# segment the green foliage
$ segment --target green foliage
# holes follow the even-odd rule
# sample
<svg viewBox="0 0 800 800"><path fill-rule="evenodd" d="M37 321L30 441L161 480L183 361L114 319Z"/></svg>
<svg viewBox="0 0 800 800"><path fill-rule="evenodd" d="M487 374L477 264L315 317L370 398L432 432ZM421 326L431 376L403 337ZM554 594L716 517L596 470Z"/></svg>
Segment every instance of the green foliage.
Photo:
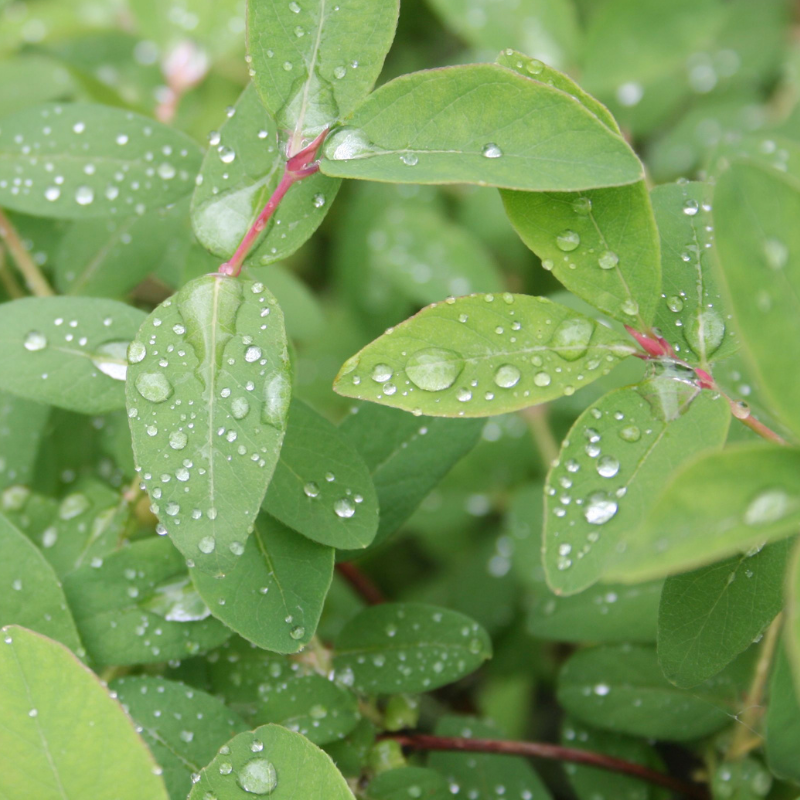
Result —
<svg viewBox="0 0 800 800"><path fill-rule="evenodd" d="M800 548L800 350L800 59L791 0L404 0L81 0L0 1L0 626L0 797L40 800L247 800L446 800L664 800L669 793L725 800L788 800L800 786Z"/></svg>

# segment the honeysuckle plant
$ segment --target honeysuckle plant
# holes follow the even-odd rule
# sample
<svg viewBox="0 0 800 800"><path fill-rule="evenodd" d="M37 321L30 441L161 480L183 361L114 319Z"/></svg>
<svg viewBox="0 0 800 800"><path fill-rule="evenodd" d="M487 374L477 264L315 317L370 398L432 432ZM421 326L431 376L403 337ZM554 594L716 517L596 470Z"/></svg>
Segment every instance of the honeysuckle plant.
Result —
<svg viewBox="0 0 800 800"><path fill-rule="evenodd" d="M224 0L200 2L11 0L0 7L0 795L15 800L233 800L270 795L279 800L549 800L655 800L666 797L794 800L800 791L800 383L800 138L794 21L789 0L406 0Z"/></svg>

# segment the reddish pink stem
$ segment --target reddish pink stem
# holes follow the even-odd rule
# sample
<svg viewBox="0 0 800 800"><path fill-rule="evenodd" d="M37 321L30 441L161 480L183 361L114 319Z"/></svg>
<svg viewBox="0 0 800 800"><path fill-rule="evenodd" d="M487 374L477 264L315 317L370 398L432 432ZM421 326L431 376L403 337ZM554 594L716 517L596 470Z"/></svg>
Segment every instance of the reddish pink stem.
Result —
<svg viewBox="0 0 800 800"><path fill-rule="evenodd" d="M315 174L319 168L315 160L319 149L329 130L325 129L313 142L296 154L287 159L285 172L267 203L243 238L232 257L219 267L219 274L235 277L241 273L242 266L255 242L265 228L267 223L293 184Z"/></svg>

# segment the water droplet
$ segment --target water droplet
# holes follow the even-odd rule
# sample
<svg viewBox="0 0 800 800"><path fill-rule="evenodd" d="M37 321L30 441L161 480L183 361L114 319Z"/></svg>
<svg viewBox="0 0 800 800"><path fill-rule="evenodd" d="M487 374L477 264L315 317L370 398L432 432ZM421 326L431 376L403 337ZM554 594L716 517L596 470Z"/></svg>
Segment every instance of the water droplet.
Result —
<svg viewBox="0 0 800 800"><path fill-rule="evenodd" d="M791 503L789 497L783 489L770 489L761 492L752 499L744 513L744 520L746 524L751 526L767 524L778 521L797 508L797 503Z"/></svg>
<svg viewBox="0 0 800 800"><path fill-rule="evenodd" d="M231 412L233 417L238 420L246 417L249 412L250 408L249 402L244 397L238 397L233 399L231 406Z"/></svg>
<svg viewBox="0 0 800 800"><path fill-rule="evenodd" d="M26 350L31 351L38 351L44 349L48 344L47 339L43 334L37 331L30 331L26 336L23 343Z"/></svg>
<svg viewBox="0 0 800 800"><path fill-rule="evenodd" d="M97 347L96 352L92 359L93 364L104 374L116 380L125 381L127 373L127 359L128 341L112 341L101 344Z"/></svg>
<svg viewBox="0 0 800 800"><path fill-rule="evenodd" d="M612 251L606 250L598 257L598 263L601 269L608 270L615 268L619 262L619 257Z"/></svg>
<svg viewBox="0 0 800 800"><path fill-rule="evenodd" d="M543 388L550 385L551 381L551 376L546 372L541 371L535 374L533 380L534 384L538 387Z"/></svg>
<svg viewBox="0 0 800 800"><path fill-rule="evenodd" d="M670 296L667 300L667 305L670 310L675 313L678 313L683 310L684 306L684 302L682 298L678 296Z"/></svg>
<svg viewBox="0 0 800 800"><path fill-rule="evenodd" d="M714 309L704 309L691 316L683 330L684 336L692 349L699 357L706 358L713 354L721 345L724 338L726 327L724 320Z"/></svg>
<svg viewBox="0 0 800 800"><path fill-rule="evenodd" d="M45 189L44 196L48 201L53 202L59 198L61 193L59 188L55 186L51 186Z"/></svg>
<svg viewBox="0 0 800 800"><path fill-rule="evenodd" d="M586 353L594 328L594 322L585 318L571 318L563 321L556 329L549 344L561 358L567 361L574 361L580 358Z"/></svg>
<svg viewBox="0 0 800 800"><path fill-rule="evenodd" d="M326 199L324 195L320 193L315 194L312 201L315 208L321 208L326 204Z"/></svg>
<svg viewBox="0 0 800 800"><path fill-rule="evenodd" d="M494 377L494 381L500 388L510 388L516 385L519 381L521 377L520 370L515 366L507 364L499 367L495 373Z"/></svg>
<svg viewBox="0 0 800 800"><path fill-rule="evenodd" d="M187 435L185 432L176 430L171 432L169 436L169 444L172 449L176 450L180 450L184 449L188 441Z"/></svg>
<svg viewBox="0 0 800 800"><path fill-rule="evenodd" d="M621 309L625 314L630 316L634 316L638 314L639 308L637 302L631 299L627 299L620 305Z"/></svg>
<svg viewBox="0 0 800 800"><path fill-rule="evenodd" d="M591 524L598 525L602 525L611 519L618 512L618 504L604 493L597 493L591 495L584 511L585 519Z"/></svg>
<svg viewBox="0 0 800 800"><path fill-rule="evenodd" d="M310 498L314 498L318 497L320 492L318 484L312 481L306 483L303 488L304 494Z"/></svg>
<svg viewBox="0 0 800 800"><path fill-rule="evenodd" d="M503 152L497 144L490 142L483 146L481 153L484 157L493 159L503 157Z"/></svg>
<svg viewBox="0 0 800 800"><path fill-rule="evenodd" d="M355 505L348 497L343 497L334 502L334 511L338 517L347 519L353 517L355 513Z"/></svg>
<svg viewBox="0 0 800 800"><path fill-rule="evenodd" d="M781 269L787 264L789 257L789 251L786 245L780 240L776 238L767 238L764 243L764 253L768 264L772 269L777 270Z"/></svg>
<svg viewBox="0 0 800 800"><path fill-rule="evenodd" d="M620 462L614 457L606 454L599 459L596 465L596 470L601 477L608 478L614 477L618 474L620 467Z"/></svg>
<svg viewBox="0 0 800 800"><path fill-rule="evenodd" d="M391 367L382 363L374 365L371 375L372 380L378 383L384 383L390 380L393 375L393 371Z"/></svg>
<svg viewBox="0 0 800 800"><path fill-rule="evenodd" d="M587 216L591 213L592 207L592 202L590 198L584 196L576 199L572 202L572 208L575 213L582 216Z"/></svg>
<svg viewBox="0 0 800 800"><path fill-rule="evenodd" d="M83 206L91 204L94 199L94 193L93 189L87 186L79 186L75 194L75 199L78 204Z"/></svg>
<svg viewBox="0 0 800 800"><path fill-rule="evenodd" d="M472 398L472 393L469 389L465 388L460 388L457 393L457 397L458 401L463 402L469 402Z"/></svg>
<svg viewBox="0 0 800 800"><path fill-rule="evenodd" d="M341 79L345 77L347 71L346 67L340 65L334 68L333 72L335 79Z"/></svg>
<svg viewBox="0 0 800 800"><path fill-rule="evenodd" d="M213 552L215 548L216 544L215 538L212 536L204 536L198 543L198 548L201 552L205 554L209 554Z"/></svg>
<svg viewBox="0 0 800 800"><path fill-rule="evenodd" d="M418 156L414 153L405 153L400 156L400 160L405 164L409 166L413 166L417 165L419 160Z"/></svg>
<svg viewBox="0 0 800 800"><path fill-rule="evenodd" d="M255 346L251 346L246 349L244 357L246 362L251 363L259 360L262 356L262 351L260 347Z"/></svg>
<svg viewBox="0 0 800 800"><path fill-rule="evenodd" d="M619 432L619 437L627 442L637 442L641 437L641 431L636 425L630 425L622 428Z"/></svg>
<svg viewBox="0 0 800 800"><path fill-rule="evenodd" d="M556 243L559 249L564 252L571 252L579 247L581 240L579 235L577 232L570 230L564 230L556 239Z"/></svg>
<svg viewBox="0 0 800 800"><path fill-rule="evenodd" d="M129 363L139 363L146 357L146 348L140 341L132 341L128 347L127 358Z"/></svg>
<svg viewBox="0 0 800 800"><path fill-rule="evenodd" d="M304 637L305 631L304 627L300 626L296 626L291 629L289 634L292 639L298 640Z"/></svg>
<svg viewBox="0 0 800 800"><path fill-rule="evenodd" d="M91 505L89 499L83 493L74 493L64 498L59 507L58 516L63 520L69 520L85 512Z"/></svg>
<svg viewBox="0 0 800 800"><path fill-rule="evenodd" d="M405 367L406 374L416 387L425 391L435 392L444 390L452 386L462 371L464 366L463 359L455 352L441 348L425 348L414 353L408 360Z"/></svg>
<svg viewBox="0 0 800 800"><path fill-rule="evenodd" d="M248 761L239 771L237 777L237 783L246 792L258 795L267 795L274 791L278 783L277 773L273 764L265 758L258 758Z"/></svg>
<svg viewBox="0 0 800 800"><path fill-rule="evenodd" d="M228 164L232 163L235 159L236 155L235 151L231 148L224 145L220 145L217 149L218 154L220 159L223 163Z"/></svg>
<svg viewBox="0 0 800 800"><path fill-rule="evenodd" d="M143 397L148 400L155 403L160 403L165 401L173 394L173 387L169 381L163 373L149 373L145 372L139 374L136 378L135 384L136 388Z"/></svg>
<svg viewBox="0 0 800 800"><path fill-rule="evenodd" d="M689 216L694 216L698 213L699 209L699 203L695 200L689 199L684 202L683 208L683 213Z"/></svg>

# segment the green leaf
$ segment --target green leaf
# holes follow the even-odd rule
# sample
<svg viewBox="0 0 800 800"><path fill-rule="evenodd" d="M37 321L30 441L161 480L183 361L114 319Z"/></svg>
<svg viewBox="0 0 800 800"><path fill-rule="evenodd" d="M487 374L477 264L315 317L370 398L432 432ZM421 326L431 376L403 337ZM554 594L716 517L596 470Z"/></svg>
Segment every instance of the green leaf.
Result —
<svg viewBox="0 0 800 800"><path fill-rule="evenodd" d="M435 416L490 416L545 402L574 391L611 371L611 366L634 351L626 337L547 299L506 293L499 295L475 295L434 304L384 334L344 363L333 387L340 394Z"/></svg>
<svg viewBox="0 0 800 800"><path fill-rule="evenodd" d="M482 420L451 420L439 418L420 418L378 405L368 404L358 408L357 412L346 416L340 427L342 434L347 437L361 454L370 470L377 495L380 511L378 532L373 544L377 544L400 528L424 499L439 483L442 479L477 443L484 425Z"/></svg>
<svg viewBox="0 0 800 800"><path fill-rule="evenodd" d="M285 440L280 453L280 457L263 503L264 510L285 524L316 542L338 548L365 548L373 541L378 527L378 501L368 467L356 449L334 425L299 400L291 403Z"/></svg>
<svg viewBox="0 0 800 800"><path fill-rule="evenodd" d="M13 485L23 485L30 481L44 432L50 413L49 407L0 391L0 460L0 490Z"/></svg>
<svg viewBox="0 0 800 800"><path fill-rule="evenodd" d="M20 625L59 641L81 656L85 654L74 622L67 605L63 590L54 571L33 543L4 516L0 513L0 549L4 555L0 563L0 586L4 587L0 599L0 625Z"/></svg>
<svg viewBox="0 0 800 800"><path fill-rule="evenodd" d="M498 65L482 64L450 67L405 75L379 88L356 111L346 126L327 139L320 169L331 176L408 183L471 183L532 191L571 191L632 183L642 179L642 166L627 144L574 98L556 88L529 79Z"/></svg>
<svg viewBox="0 0 800 800"><path fill-rule="evenodd" d="M782 592L790 541L785 540L764 548L755 554L743 554L719 563L667 579L661 598L658 627L658 661L666 677L680 687L688 688L701 683L719 672L757 639L783 607Z"/></svg>
<svg viewBox="0 0 800 800"><path fill-rule="evenodd" d="M136 214L170 205L191 192L200 164L200 152L196 144L184 134L139 115L107 106L84 103L70 103L65 105L49 104L26 109L4 118L0 131L0 203L3 207L40 216L75 219L103 216Z"/></svg>
<svg viewBox="0 0 800 800"><path fill-rule="evenodd" d="M720 295L710 249L714 239L708 186L701 183L680 182L656 187L651 195L661 240L662 272L661 298L656 312L655 325L683 359L703 366L732 354L739 346L735 333L726 321L729 315Z"/></svg>
<svg viewBox="0 0 800 800"><path fill-rule="evenodd" d="M201 181L195 190L192 202L192 223L199 241L212 252L227 259L231 257L277 187L285 165L284 150L275 121L265 109L251 83L244 91L229 117L219 130L210 134L210 147L205 156L200 174ZM317 174L294 186L273 215L248 258L255 263L268 264L289 256L312 235L327 213L338 191L341 181Z"/></svg>
<svg viewBox="0 0 800 800"><path fill-rule="evenodd" d="M641 765L657 771L663 771L664 767L657 753L644 741L613 733L594 729L574 720L566 719L561 736L562 744L569 747L606 755ZM645 782L623 774L571 763L564 766L570 784L579 800L595 800L599 798L624 798L628 800L652 800L665 797L665 791Z"/></svg>
<svg viewBox="0 0 800 800"><path fill-rule="evenodd" d="M0 747L4 755L4 765L0 775L0 793L7 797L59 800L66 798L112 797L118 800L169 800L155 762L129 719L92 672L84 666L62 645L23 628L11 626L3 629L4 643L0 648L0 703L3 709L3 724L0 728Z"/></svg>
<svg viewBox="0 0 800 800"><path fill-rule="evenodd" d="M256 520L255 529L248 539L243 556L225 576L216 578L197 570L192 570L192 579L198 591L216 617L245 638L262 648L281 653L295 653L310 641L317 627L323 603L332 579L334 558L334 549L313 543L264 513Z"/></svg>
<svg viewBox="0 0 800 800"><path fill-rule="evenodd" d="M262 700L255 710L252 721L256 724L276 723L301 734L317 746L344 739L356 726L360 718L357 698L348 690L332 682L322 675L312 674L272 680L258 687Z"/></svg>
<svg viewBox="0 0 800 800"><path fill-rule="evenodd" d="M74 90L74 83L67 69L58 61L45 55L35 54L25 54L10 58L6 57L0 66L0 117L5 117L32 105L69 96Z"/></svg>
<svg viewBox="0 0 800 800"><path fill-rule="evenodd" d="M556 463L549 472L545 492L543 559L548 583L556 593L572 594L583 590L600 579L624 536L638 527L657 498L667 476L679 465L697 453L724 445L731 414L726 401L707 392L698 395L698 388L667 379L615 391L603 397L580 416L570 431ZM679 393L683 391L690 392L685 400Z"/></svg>
<svg viewBox="0 0 800 800"><path fill-rule="evenodd" d="M724 761L718 765L712 777L711 784L715 797L726 798L733 800L759 800L768 794L774 779L764 765L754 758L749 757L733 761Z"/></svg>
<svg viewBox="0 0 800 800"><path fill-rule="evenodd" d="M793 376L800 353L800 235L795 224L800 208L800 183L788 176L750 164L736 163L719 178L714 195L714 215L717 249L738 330L765 393L771 400L775 414L796 433L800 434L800 388ZM775 319L783 320L780 326L769 323Z"/></svg>
<svg viewBox="0 0 800 800"><path fill-rule="evenodd" d="M411 797L421 800L448 800L451 796L448 784L441 773L429 768L412 766L385 771L375 776L370 782L366 789L365 797L369 800L407 800Z"/></svg>
<svg viewBox="0 0 800 800"><path fill-rule="evenodd" d="M660 258L658 233L645 182L641 181L630 185L583 192L565 193L502 192L505 208L511 222L525 243L569 290L610 316L640 329L646 329L654 317L660 285Z"/></svg>
<svg viewBox="0 0 800 800"><path fill-rule="evenodd" d="M347 784L329 757L304 737L279 726L271 724L238 735L231 740L200 774L200 779L193 787L188 800L201 800L209 795L222 800L247 800L253 795L268 795L275 800L354 800Z"/></svg>
<svg viewBox="0 0 800 800"><path fill-rule="evenodd" d="M450 785L459 787L459 795L477 800L497 800L497 786L505 787L504 796L518 798L524 797L530 800L549 800L550 794L526 759L518 757L478 753L460 753L434 752L428 759L428 765L443 774ZM443 716L436 724L435 735L492 739L496 740L505 738L497 728L492 725L472 717Z"/></svg>
<svg viewBox="0 0 800 800"><path fill-rule="evenodd" d="M60 242L54 259L55 285L59 292L66 294L121 298L138 285L154 269L175 237L175 227L180 218L186 215L188 205L185 201L166 209L157 209L148 213L120 219L94 219L75 222Z"/></svg>
<svg viewBox="0 0 800 800"><path fill-rule="evenodd" d="M143 738L161 767L163 779L172 800L184 800L192 788L192 775L199 773L229 739L248 729L243 720L216 698L200 690L158 677L124 677L114 681L110 686L127 712L139 727Z"/></svg>
<svg viewBox="0 0 800 800"><path fill-rule="evenodd" d="M335 4L320 0L307 0L303 3L287 3L276 0L261 0L248 3L248 49L253 80L265 105L282 129L292 132L293 146L306 137L314 136L337 120L349 115L369 92L381 71L384 59L393 40L399 9L397 0L376 3L371 0L340 0Z"/></svg>
<svg viewBox="0 0 800 800"><path fill-rule="evenodd" d="M334 667L339 680L363 693L395 694L401 692L429 691L455 681L477 669L492 654L491 642L487 633L467 616L446 609L420 604L384 604L367 608L354 617L342 630L335 643Z"/></svg>
<svg viewBox="0 0 800 800"><path fill-rule="evenodd" d="M786 650L790 663L795 683L795 691L800 695L800 545L796 545L792 554L787 572L786 587L786 631L785 636Z"/></svg>
<svg viewBox="0 0 800 800"><path fill-rule="evenodd" d="M0 389L28 399L88 414L104 413L124 406L125 350L145 316L142 311L112 300L88 298L43 297L16 300L0 305L0 343L2 347L4 368L0 373Z"/></svg>
<svg viewBox="0 0 800 800"><path fill-rule="evenodd" d="M770 769L778 778L800 782L800 763L796 757L800 746L800 697L796 690L790 663L783 647L779 646L769 689L769 703L767 707L765 730L765 746L767 759Z"/></svg>
<svg viewBox="0 0 800 800"><path fill-rule="evenodd" d="M84 566L68 575L64 582L65 593L91 660L99 665L122 665L160 662L182 658L212 649L230 636L230 631L215 619L209 619L210 612L189 582L183 557L166 538L149 538L136 543L108 556L97 566Z"/></svg>
<svg viewBox="0 0 800 800"><path fill-rule="evenodd" d="M608 579L634 582L683 572L765 544L796 532L800 516L800 451L761 442L733 446L721 452L706 454L694 460L674 475L639 528L629 534L619 555L605 572Z"/></svg>
<svg viewBox="0 0 800 800"><path fill-rule="evenodd" d="M498 56L497 63L521 74L552 86L572 96L591 112L612 132L619 134L620 130L618 124L609 110L595 98L583 89L570 77L549 64L511 49L505 49Z"/></svg>
<svg viewBox="0 0 800 800"><path fill-rule="evenodd" d="M689 692L678 688L667 681L658 665L655 648L627 645L607 645L579 651L572 656L561 670L558 687L558 699L567 711L579 720L600 729L650 738L678 741L690 741L717 731L730 721L728 704L739 700L727 681L717 678Z"/></svg>
<svg viewBox="0 0 800 800"><path fill-rule="evenodd" d="M146 319L129 351L130 366L127 384L127 403L136 460L160 521L183 554L201 571L218 575L233 569L243 551L277 461L285 427L291 389L290 369L281 309L264 285L210 274L186 284L174 298L165 301Z"/></svg>
<svg viewBox="0 0 800 800"><path fill-rule="evenodd" d="M448 296L458 296L476 292L502 291L504 281L491 255L480 241L466 229L449 222L445 216L429 205L405 203L391 206L374 222L368 236L370 266L400 293L415 303L424 304L439 301Z"/></svg>

